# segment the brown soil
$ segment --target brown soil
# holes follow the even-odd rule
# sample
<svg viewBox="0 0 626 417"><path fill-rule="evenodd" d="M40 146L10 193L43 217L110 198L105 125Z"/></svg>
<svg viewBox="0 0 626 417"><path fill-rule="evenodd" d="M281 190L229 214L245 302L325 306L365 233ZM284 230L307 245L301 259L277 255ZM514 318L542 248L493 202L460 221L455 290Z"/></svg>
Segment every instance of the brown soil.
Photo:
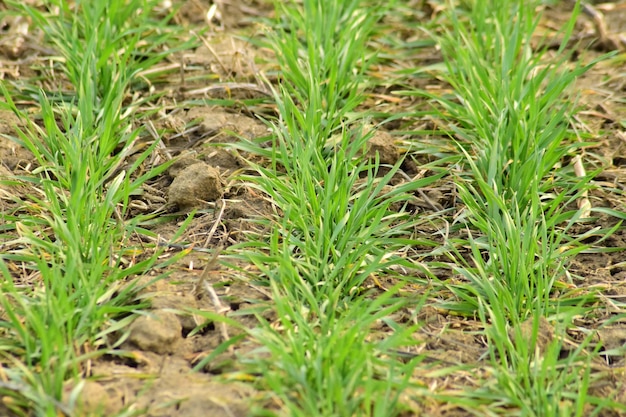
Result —
<svg viewBox="0 0 626 417"><path fill-rule="evenodd" d="M169 278L151 284L140 296L150 298L153 307L131 325L122 356L100 358L87 366L82 396L83 416L100 409L109 416L132 404L146 416L194 417L207 416L247 416L253 403L273 406L250 382L255 376L245 374L239 359L256 346L246 338L196 371L191 370L226 339L243 331L204 317L202 311L227 316L251 328L258 324L251 308L271 302L268 292L237 271L216 264L207 251L245 240L245 231L258 227L249 220L272 210L263 197L234 179L248 166L240 155L219 145L238 141L237 137L260 138L268 134L267 126L256 118L275 111L258 73L272 67L272 54L243 41L261 31L252 20L272 13L271 5L250 0L238 2L219 2L223 6L197 49L173 57L166 65L179 66L153 87L165 93L160 103L166 107L153 118L154 127L164 130L162 160L178 159L163 176L152 180L132 205L135 213L161 213L166 220L153 228L167 247L166 256L188 249L189 254L171 268ZM600 329L607 319L623 312L626 301L626 253L618 252L582 254L571 263L569 289L583 292L601 290L600 301L587 316L575 319L575 328L567 330L565 346L574 346L591 330L604 345L604 362L594 364L605 377L591 388L593 393L626 402L623 347L626 342L626 325L620 320ZM605 169L596 180L616 192L595 191L591 204L622 210L626 202L622 195L626 178L626 124L626 80L623 69L603 61L579 80L582 109L577 127L589 133L599 145L587 149L590 165L604 164ZM472 365L474 369L440 377L429 368L416 371L416 375L431 392L452 393L476 387L476 381L488 373L483 325L476 318L460 317L439 308L425 306L416 318L424 324L415 338L422 342L417 353L425 353L432 363ZM372 77L382 80L365 105L393 114L416 108L416 99L392 94L396 90L411 87L434 90L447 88L434 78L415 78L396 85L394 69L427 65L442 59L435 48L413 50L373 69ZM581 15L576 30L578 60L588 61L611 49L626 50L626 1L616 1L594 6L602 16ZM12 18L1 23L0 77L11 81L43 75L37 60L44 60L45 50L38 47L39 36L30 33L28 21ZM379 152L381 162L394 164L405 151L407 136L393 131L433 130L433 121L406 117L389 124L373 138L369 152ZM453 185L444 180L415 196L415 212L425 214L458 205ZM0 135L0 176L28 174L35 164L29 152ZM406 393L404 399L413 409L404 415L465 416L472 414L416 393ZM196 30L208 24L203 20L212 3L207 0L178 0L183 3L175 21ZM548 7L541 30L553 34L569 16L568 6ZM440 9L436 1L409 1L416 19L438 19ZM0 208L5 212L14 206L11 195L29 193L24 185L1 185ZM401 167L410 178L420 174L419 164L433 158L417 154ZM0 112L0 133L12 135L19 122L11 113ZM191 209L198 211L182 238L175 242L170 240ZM626 248L625 233L621 228L601 245L614 248ZM411 40L426 39L424 32L410 32L405 26L397 28L399 35ZM555 337L551 323L541 322L542 345ZM596 224L608 228L618 221L606 215ZM423 292L423 285L409 285L404 291ZM177 246L180 240L193 248ZM239 265L252 274L251 266ZM19 103L27 108L35 103Z"/></svg>

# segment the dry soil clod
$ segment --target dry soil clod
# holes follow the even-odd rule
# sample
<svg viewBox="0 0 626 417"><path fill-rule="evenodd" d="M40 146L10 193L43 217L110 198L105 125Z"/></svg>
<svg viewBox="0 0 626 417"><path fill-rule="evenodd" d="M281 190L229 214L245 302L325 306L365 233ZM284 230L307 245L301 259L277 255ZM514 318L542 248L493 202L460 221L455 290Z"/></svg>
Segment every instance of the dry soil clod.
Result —
<svg viewBox="0 0 626 417"><path fill-rule="evenodd" d="M541 316L539 319L537 334L535 341L535 347L543 354L549 346L555 339L555 332L553 327L545 317ZM533 341L533 327L535 318L531 317L522 323L521 324L521 340L517 340L516 334L511 329L509 335L517 345L519 343L524 343L530 346Z"/></svg>
<svg viewBox="0 0 626 417"><path fill-rule="evenodd" d="M170 354L174 352L177 344L182 337L182 327L178 317L174 313L162 310L151 311L150 316L142 316L136 319L130 327L130 335L128 341L142 350L147 351L154 352L158 354Z"/></svg>
<svg viewBox="0 0 626 417"><path fill-rule="evenodd" d="M366 156L371 159L374 159L378 153L380 163L383 164L394 165L400 157L400 153L398 148L395 143L395 140L391 134L383 131L377 130L369 140L368 143L367 152Z"/></svg>
<svg viewBox="0 0 626 417"><path fill-rule="evenodd" d="M168 193L168 202L182 210L190 210L194 208L202 207L207 202L214 202L221 198L223 194L223 184L218 170L202 162L198 162L185 168L178 173L170 187Z"/></svg>

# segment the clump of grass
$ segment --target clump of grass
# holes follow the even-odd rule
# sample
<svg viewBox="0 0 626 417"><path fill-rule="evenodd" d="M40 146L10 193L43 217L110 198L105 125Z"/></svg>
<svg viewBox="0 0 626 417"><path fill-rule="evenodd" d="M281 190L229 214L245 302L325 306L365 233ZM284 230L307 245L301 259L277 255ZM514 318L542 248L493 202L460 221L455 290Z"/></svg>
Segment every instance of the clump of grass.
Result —
<svg viewBox="0 0 626 417"><path fill-rule="evenodd" d="M377 162L363 160L363 149L370 135L343 131L339 144L325 157L327 147L318 147L304 135L307 127L299 125L295 115L284 122L279 122L275 147L272 155L273 167L256 166L259 176L247 178L254 186L270 196L281 212L280 219L270 224L274 226L272 241L280 242L280 246L270 248L277 258L250 256L264 272L270 272L273 263L277 263L284 250L293 255L292 263L303 279L317 294L337 301L348 294L359 289L368 276L397 262L387 255L407 244L406 236L414 225L403 212L395 212L390 209L393 203L402 204L407 201L409 192L434 181L435 177L426 178L396 187L386 187L399 168L399 164L389 168L386 174L378 178L379 168ZM282 113L288 116L298 111L293 102L278 103ZM285 278L277 277L286 285L293 285ZM279 100L290 100L287 96Z"/></svg>
<svg viewBox="0 0 626 417"><path fill-rule="evenodd" d="M472 175L480 176L488 186L508 202L513 201L521 208L526 207L537 191L541 193L542 201L546 207L551 201L562 202L557 190L579 191L573 184L588 184L589 177L574 177L573 169L569 166L558 168L565 156L574 154L587 144L572 139L568 123L577 103L570 88L576 79L594 65L597 61L584 65L569 63L569 54L564 49L571 34L575 20L571 19L563 31L563 46L552 56L547 55L547 49L532 37L540 18L536 14L537 2L506 1L497 5L489 2L472 5L467 23L453 13L449 13L453 30L443 37L441 43L447 70L443 78L453 87L455 96L438 98L451 125L461 152L467 151L473 159ZM579 12L576 7L573 17Z"/></svg>
<svg viewBox="0 0 626 417"><path fill-rule="evenodd" d="M376 357L382 350L366 343L367 329L380 314L375 311L383 305L385 314L401 309L402 304L395 301L390 305L372 303L373 311L366 307L369 303L361 294L366 280L403 261L393 253L407 245L410 233L416 222L409 219L407 213L391 211L391 205L406 202L409 192L436 179L428 178L385 190L400 165L392 166L384 176L378 178L379 164L363 160L364 146L369 136L344 130L338 143L329 153L327 147L315 145L323 142L304 136L311 127L307 119L297 120L302 116L287 94L277 99L281 115L285 118L276 125L276 140L272 155L273 167L255 166L259 176L247 177L251 185L270 196L280 213L275 219L264 221L272 230L269 237L257 237L243 245L244 257L255 264L264 277L270 281L274 300L283 328L277 333L267 322L255 337L263 343L272 355L272 360L262 362L264 386L271 389L293 415L394 415L398 393L406 383L409 367L402 367L402 372L385 382L375 379L372 374L374 367L395 367L395 359L382 361ZM391 346L409 343L406 337L387 341Z"/></svg>
<svg viewBox="0 0 626 417"><path fill-rule="evenodd" d="M149 255L138 262L126 247L131 233L136 230L141 218L126 219L131 195L139 193L144 182L162 172L168 165L151 168L135 178L134 174L146 161L158 144L154 143L135 155L134 161L125 165L127 157L132 154L141 131L134 127L132 116L137 109L124 104L137 72L162 59L164 55L148 49L145 57L137 57L140 41L146 32L164 30L165 21L154 26L146 16L154 2L138 1L87 2L70 6L68 2L52 1L45 5L57 14L44 14L33 7L11 3L32 18L55 45L62 58L64 73L74 90L74 97L66 103L53 104L42 90L35 97L41 108L41 126L32 121L14 103L6 86L2 85L5 101L2 106L14 112L21 118L24 128L17 128L17 142L31 151L38 164L31 177L20 177L40 193L30 195L15 216L5 216L4 220L14 222L23 250L1 255L2 259L23 264L25 269L36 277L37 286L20 286L5 267L0 302L8 320L2 322L3 331L0 348L3 360L14 372L8 374L19 389L15 390L6 385L1 388L4 393L15 398L15 413L30 409L38 415L55 415L59 412L71 413L74 404L62 404L65 380L82 376L84 361L111 349L108 336L124 328L132 319L131 313L145 306L134 301L137 284L132 279L158 264L157 254ZM169 38L162 34L153 39L164 43Z"/></svg>
<svg viewBox="0 0 626 417"><path fill-rule="evenodd" d="M280 85L275 94L279 118L269 123L273 136L272 149L248 142L237 144L240 149L270 158L267 165L253 165L258 175L244 177L251 186L269 196L276 209L276 216L261 221L270 228L269 236L252 236L250 241L235 248L239 255L254 263L271 287L281 326L278 331L265 321L255 336L270 354L270 359L253 361L263 370L263 383L292 415L396 415L398 394L407 383L411 367L398 364L395 359L381 359L380 353L410 342L409 332L398 330L398 336L379 343L367 343L367 331L374 322L402 308L403 303L387 296L372 301L363 294L365 280L384 273L403 260L394 253L412 242L408 239L417 221L402 210L391 209L393 204L403 206L413 191L435 181L437 176L393 186L392 181L402 162L382 167L377 158L365 158L367 143L374 131L365 131L366 118L354 110L363 100L364 75L372 58L366 54L366 43L373 26L385 8L381 6L363 10L357 0L337 1L305 0L300 6L297 2L276 3L278 30L269 37L280 66Z"/></svg>
<svg viewBox="0 0 626 417"><path fill-rule="evenodd" d="M275 308L279 318L273 325L266 323L252 335L264 345L258 353L269 353L268 359L254 360L251 364L254 370L262 373L264 386L272 391L272 397L293 416L327 415L346 416L362 415L375 416L389 416L398 414L400 393L407 387L413 368L423 359L419 356L404 363L394 356L393 351L396 347L414 344L410 336L416 331L416 327L395 323L388 317L402 306L408 304L408 300L393 299L395 290L374 299L364 298L355 300L339 309L328 303L323 303L310 310L295 301L299 294L294 294L299 288L284 287L272 281ZM371 328L376 322L381 320L394 329L393 335L371 340ZM320 302L311 294L311 301Z"/></svg>
<svg viewBox="0 0 626 417"><path fill-rule="evenodd" d="M559 359L561 341L556 339L545 349L539 349L539 325L545 317L571 317L584 311L579 307L585 300L564 304L550 296L564 275L567 260L588 247L580 242L598 229L574 238L567 236L573 225L588 213L589 207L571 208L587 191L594 173L577 178L572 167L561 165L567 157L581 151L586 144L575 140L569 129L570 118L575 111L575 102L568 95L575 80L596 62L585 65L570 64L565 46L570 38L579 7L577 3L571 19L564 29L562 46L550 57L545 46L536 45L533 35L540 18L535 14L539 2L505 1L471 2L467 9L451 7L448 16L452 26L440 39L446 67L443 77L454 89L452 97L435 97L442 108L439 116L450 122L463 169L456 175L459 194L464 205L468 239L450 240L452 269L466 280L466 284L445 285L460 300L446 305L469 314L477 313L485 325L490 347L490 359L499 384L487 388L488 395L501 397L499 404L517 409L524 415L582 415L589 381L589 360L578 349L565 360ZM470 248L469 261L461 255L460 247ZM521 330L525 322L532 323L530 335ZM561 409L554 404L570 404Z"/></svg>
<svg viewBox="0 0 626 417"><path fill-rule="evenodd" d="M579 150L584 144L576 141L568 129L569 119L575 110L572 100L565 97L576 78L593 65L567 67L569 54L562 47L553 58L546 55L546 48L539 45L533 50L533 34L539 19L535 14L537 3L509 0L496 6L488 2L473 5L466 20L460 20L456 13L450 13L452 29L441 40L447 71L443 77L454 87L455 98L437 97L445 111L439 115L449 121L466 169L458 174L459 193L465 206L467 225L476 229L483 235L469 241L477 268L486 267L485 271L478 271L477 276L495 276L512 295L516 304L507 316L524 319L530 314L549 311L549 294L563 271L567 259L586 248L579 243L586 235L573 239L566 234L589 208L570 209L589 188L594 173L576 177L571 167L560 167L565 157ZM567 44L578 11L577 7L565 31L563 45Z"/></svg>
<svg viewBox="0 0 626 417"><path fill-rule="evenodd" d="M327 2L310 0L299 7L294 4L276 3L280 31L269 37L280 64L281 85L276 94L279 120L271 124L274 146L269 150L250 142L235 145L240 149L270 158L269 166L253 165L260 175L244 177L253 186L271 197L280 212L275 221L269 224L274 228L274 239L285 243L295 259L307 259L298 268L307 283L315 288L331 288L342 294L357 288L372 271L384 264L385 254L405 245L409 241L401 239L413 225L402 211L392 212L390 205L408 200L408 193L435 181L435 176L394 187L389 186L401 163L387 167L384 176L378 161L364 159L367 143L374 131L365 132L363 116L351 111L364 99L360 89L368 63L364 51L368 33L384 8L368 10L367 17L358 7L359 1ZM260 267L276 261L261 255L258 262Z"/></svg>
<svg viewBox="0 0 626 417"><path fill-rule="evenodd" d="M270 46L274 51L280 69L279 78L283 80L286 91L300 107L306 115L309 124L318 131L306 139L323 141L315 145L319 147L337 131L341 131L343 123L360 116L352 113L363 100L362 85L366 81L365 74L375 56L367 50L367 42L376 22L393 6L393 1L384 6L371 4L367 14L363 12L364 3L360 0L306 1L301 3L291 0L286 2L275 2L277 17L274 26L278 28L269 36Z"/></svg>

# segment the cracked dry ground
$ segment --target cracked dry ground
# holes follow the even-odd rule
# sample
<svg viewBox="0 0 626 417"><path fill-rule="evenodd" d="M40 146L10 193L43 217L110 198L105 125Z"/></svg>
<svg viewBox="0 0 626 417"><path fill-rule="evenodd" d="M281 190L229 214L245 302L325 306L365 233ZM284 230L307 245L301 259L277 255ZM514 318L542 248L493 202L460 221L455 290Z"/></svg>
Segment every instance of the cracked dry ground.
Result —
<svg viewBox="0 0 626 417"><path fill-rule="evenodd" d="M164 107L151 121L164 143L151 163L177 158L167 173L151 181L131 204L134 213L161 213L151 229L161 237L159 242L166 258L185 251L185 256L168 270L169 277L149 284L140 296L151 301L150 315L140 316L122 335L124 356L100 358L86 365L82 400L88 408L104 405L106 415L112 415L130 404L147 416L248 416L252 402L267 408L278 408L250 383L256 377L242 372L241 360L258 346L246 336L228 349L204 361L226 339L243 331L203 318L202 311L226 315L245 326L255 327L259 310L268 321L274 320L269 292L249 277L255 274L250 264L219 265L208 251L244 240L246 231L256 227L250 220L274 210L263 196L232 178L248 166L243 157L221 145L238 141L237 137L256 138L267 136L268 128L258 117L274 113L271 97L258 76L274 69L271 53L244 40L255 38L261 31L254 19L272 14L272 5L249 0L222 3L221 20L213 20L196 49L171 57L169 68L155 88L165 93L158 104ZM626 72L623 66L601 62L577 82L582 108L575 127L589 134L598 144L587 149L586 163L605 167L595 181L615 192L596 191L591 195L592 205L624 210L623 181L626 177ZM452 393L472 388L484 373L485 342L480 321L456 316L427 304L416 317L423 325L416 336L420 351L435 363L472 365L473 370L437 378L417 369L415 378L434 391ZM600 300L589 315L577 319L567 335L572 349L588 330L594 332L606 352L622 347L626 341L626 323L619 321L599 329L608 318L623 312L626 301L626 255L620 251L579 255L569 267L572 277L567 290L582 292L600 290ZM414 111L425 105L414 98L394 95L394 91L413 87L436 92L447 88L427 71L409 79L394 74L397 69L421 67L442 61L435 46L393 52L373 39L373 45L392 57L385 59L369 73L377 83L363 107L390 114ZM626 46L626 1L597 4L594 10L603 14L602 20L589 13L580 16L576 28L576 59L588 61L615 47L623 54ZM8 81L51 75L45 72L46 57L37 43L39 35L28 32L28 21L4 20L0 28L6 41L0 47L0 75ZM384 126L371 143L371 152L378 151L384 163L393 163L406 156L402 170L409 178L420 174L420 155L406 155L407 141L436 141L436 120L406 116ZM407 41L428 40L425 33L407 25L432 22L440 18L439 1L407 1L403 13L385 20L383 33ZM592 394L626 400L624 355L606 355L594 366L605 375L601 384L592 387ZM446 178L415 196L414 215L423 215L445 208L460 209L451 180ZM33 168L31 155L4 136L0 139L0 176L28 174ZM470 415L462 409L425 398L416 398L407 392L404 399L414 410L406 415L457 416ZM203 18L213 4L207 0L182 1L175 22L195 31L207 25ZM570 15L566 3L546 8L540 31L554 34ZM29 193L25 186L7 188L0 186L2 210L11 210L10 194ZM0 133L13 136L17 121L12 114L1 113ZM601 244L606 247L624 248L626 237L622 228ZM174 242L172 237L191 209L198 210L183 236ZM599 219L596 225L609 227L618 221L608 216ZM546 322L541 328L542 337L549 341L552 330ZM420 293L426 289L414 284L404 289ZM433 132L413 137L407 131ZM382 327L371 331L383 334L391 330ZM193 250L178 245L180 241L192 244ZM414 312L406 310L407 320Z"/></svg>

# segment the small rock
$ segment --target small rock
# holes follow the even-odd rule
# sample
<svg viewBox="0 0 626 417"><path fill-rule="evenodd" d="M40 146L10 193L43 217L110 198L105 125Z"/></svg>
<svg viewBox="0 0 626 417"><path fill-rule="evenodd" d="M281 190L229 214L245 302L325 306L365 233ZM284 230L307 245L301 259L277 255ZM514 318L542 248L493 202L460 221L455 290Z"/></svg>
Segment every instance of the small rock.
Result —
<svg viewBox="0 0 626 417"><path fill-rule="evenodd" d="M169 203L176 206L182 210L186 210L201 206L206 202L216 201L223 196L223 188L221 179L218 170L204 163L200 162L183 168L174 180L168 191Z"/></svg>
<svg viewBox="0 0 626 417"><path fill-rule="evenodd" d="M159 354L166 354L173 353L177 343L182 337L182 327L178 317L174 313L162 310L155 310L150 313L150 316L141 316L134 321L130 327L130 331L129 342L133 344L143 351L150 351Z"/></svg>
<svg viewBox="0 0 626 417"><path fill-rule="evenodd" d="M108 388L95 381L88 380L84 382L75 404L76 413L72 415L80 416L103 415L109 416L118 414L123 406L123 393L113 388ZM73 386L69 385L64 388L64 402L69 402L72 395Z"/></svg>
<svg viewBox="0 0 626 417"><path fill-rule="evenodd" d="M187 120L194 120L198 123L199 129L199 133L206 137L211 137L219 135L219 142L226 143L234 141L236 138L227 132L234 132L238 135L250 139L267 136L268 132L267 126L258 120L241 114L237 114L220 111L210 107L194 107L189 110L186 116ZM200 54L200 56L208 56L212 58L212 54ZM232 50L229 46L228 51Z"/></svg>
<svg viewBox="0 0 626 417"><path fill-rule="evenodd" d="M535 346L541 354L544 354L546 350L555 339L555 332L553 327L545 317L541 316L538 323L537 334L535 342ZM535 318L531 317L527 319L527 320L520 324L520 332L522 340L517 340L516 334L513 328L509 330L509 337L516 343L524 343L530 347L532 340L534 322Z"/></svg>
<svg viewBox="0 0 626 417"><path fill-rule="evenodd" d="M151 298L151 307L156 310L161 309L181 310L185 307L192 308L197 308L196 297L190 293L185 293L185 295L180 295L163 292L161 292ZM197 323L192 314L182 312L180 313L176 313L184 332L189 333L197 327Z"/></svg>
<svg viewBox="0 0 626 417"><path fill-rule="evenodd" d="M602 344L603 349L606 351L611 351L618 352L626 346L626 327L620 325L613 327L604 327L596 330L597 333ZM623 351L622 352L622 358L624 358Z"/></svg>
<svg viewBox="0 0 626 417"><path fill-rule="evenodd" d="M366 157L369 158L374 159L378 153L379 157L380 164L387 164L392 165L396 163L400 157L400 153L395 143L395 139L387 132L377 130L369 140Z"/></svg>

